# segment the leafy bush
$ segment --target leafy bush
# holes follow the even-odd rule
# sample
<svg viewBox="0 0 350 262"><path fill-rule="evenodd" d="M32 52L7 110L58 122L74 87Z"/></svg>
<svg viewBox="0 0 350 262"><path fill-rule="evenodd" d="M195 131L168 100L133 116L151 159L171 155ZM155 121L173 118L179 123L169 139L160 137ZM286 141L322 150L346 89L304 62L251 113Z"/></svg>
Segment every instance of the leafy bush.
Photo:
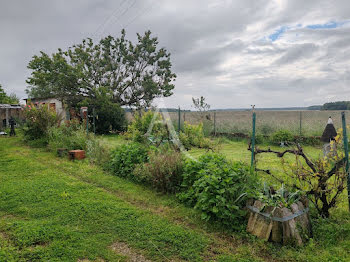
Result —
<svg viewBox="0 0 350 262"><path fill-rule="evenodd" d="M109 150L108 150L102 145L100 141L95 138L91 139L86 140L86 156L88 159L90 163L97 164L103 167L107 167L107 163L109 162L110 158Z"/></svg>
<svg viewBox="0 0 350 262"><path fill-rule="evenodd" d="M94 90L94 97L85 97L85 99L76 104L76 109L83 107L88 107L89 119L90 124L92 128L93 122L93 114L95 114L95 123L96 133L101 134L107 134L111 132L120 131L125 131L127 126L127 120L125 114L125 110L117 103L112 102L114 96L112 92L105 86L100 86L99 88Z"/></svg>
<svg viewBox="0 0 350 262"><path fill-rule="evenodd" d="M65 148L69 150L74 150L78 149L85 150L87 145L86 143L88 139L92 139L92 136L87 136L86 131L78 122L73 120L74 121L67 121L59 127L53 127L49 128L48 133L48 148L53 151L55 151L59 148Z"/></svg>
<svg viewBox="0 0 350 262"><path fill-rule="evenodd" d="M261 134L256 134L255 139L255 143L258 144L263 144L269 140L263 135Z"/></svg>
<svg viewBox="0 0 350 262"><path fill-rule="evenodd" d="M265 184L264 185L263 191L258 194L257 199L258 199L262 202L267 204L267 206L280 207L285 207L290 208L291 205L299 201L302 195L302 191L298 190L294 190L292 191L286 190L286 189L283 183L281 187L281 188L277 190L275 190L271 187L270 187Z"/></svg>
<svg viewBox="0 0 350 262"><path fill-rule="evenodd" d="M143 143L151 141L160 142L164 140L169 140L169 135L167 130L167 126L163 122L163 116L159 113L155 113L151 111L142 112L141 116L136 113L134 121L128 126L128 132L126 133L126 137L136 142ZM146 134L151 126L153 125L147 138Z"/></svg>
<svg viewBox="0 0 350 262"><path fill-rule="evenodd" d="M186 122L184 124L183 131L181 131L179 135L179 139L186 149L190 149L192 147L206 148L210 148L212 145L211 140L205 137L203 129L203 124L201 123L197 125L193 125Z"/></svg>
<svg viewBox="0 0 350 262"><path fill-rule="evenodd" d="M294 137L291 132L290 132L287 130L281 130L274 132L271 138L271 142L277 145L279 145L282 141L285 144L290 144L294 141Z"/></svg>
<svg viewBox="0 0 350 262"><path fill-rule="evenodd" d="M250 168L245 164L238 162L229 162L221 155L210 153L201 156L198 161L193 160L189 160L185 162L182 189L184 191L178 194L179 199L189 204L202 211L202 219L209 220L218 220L227 225L237 222L237 219L242 218L245 214L243 208L247 199L255 196L257 184L257 178L250 174Z"/></svg>
<svg viewBox="0 0 350 262"><path fill-rule="evenodd" d="M49 128L54 126L58 123L58 118L55 111L50 108L46 105L38 105L37 107L32 104L25 107L24 111L24 115L26 120L25 126L23 128L24 136L26 140L33 140L41 138L42 139L47 137Z"/></svg>
<svg viewBox="0 0 350 262"><path fill-rule="evenodd" d="M142 114L142 116L136 115L134 120L128 128L128 132L126 133L126 137L136 142L143 143L149 143L158 146L165 143L172 143L173 139L172 132L163 119L163 117L160 113L156 113L149 111ZM186 149L190 149L192 147L207 148L211 148L212 146L211 140L205 137L203 129L203 124L193 125L186 122L184 124L183 131L181 131L179 135L179 139Z"/></svg>
<svg viewBox="0 0 350 262"><path fill-rule="evenodd" d="M121 108L118 104L112 103L108 102L110 103L105 103L101 104L96 107L96 133L101 134L105 134L110 132L111 131L123 131L125 130L127 125L127 121L125 116L125 112L123 108Z"/></svg>
<svg viewBox="0 0 350 262"><path fill-rule="evenodd" d="M120 146L113 150L111 154L111 158L109 166L112 172L116 175L122 177L126 177L133 178L133 171L136 165L143 163L148 161L148 153L146 147L138 143L131 143L125 144Z"/></svg>
<svg viewBox="0 0 350 262"><path fill-rule="evenodd" d="M258 133L260 133L265 136L267 136L273 133L274 133L276 128L275 128L271 125L269 124L263 123L259 126L258 131Z"/></svg>
<svg viewBox="0 0 350 262"><path fill-rule="evenodd" d="M86 151L86 156L91 163L98 164L104 166L109 159L109 155L108 151L103 147L98 139L92 134L86 134L85 127L81 125L79 121L76 120L66 121L66 122L58 127L51 127L48 132L48 149L55 152L60 148L64 148L68 150L72 150L79 149Z"/></svg>
<svg viewBox="0 0 350 262"><path fill-rule="evenodd" d="M160 191L164 193L173 193L177 192L179 188L182 181L183 161L181 153L171 150L162 150L162 151L151 154L149 158L149 162L143 164L139 164L134 170L133 174L136 180L151 186Z"/></svg>
<svg viewBox="0 0 350 262"><path fill-rule="evenodd" d="M306 145L310 145L314 146L317 145L321 145L322 143L319 136L307 136L309 137L301 136L296 136L295 139L298 143Z"/></svg>

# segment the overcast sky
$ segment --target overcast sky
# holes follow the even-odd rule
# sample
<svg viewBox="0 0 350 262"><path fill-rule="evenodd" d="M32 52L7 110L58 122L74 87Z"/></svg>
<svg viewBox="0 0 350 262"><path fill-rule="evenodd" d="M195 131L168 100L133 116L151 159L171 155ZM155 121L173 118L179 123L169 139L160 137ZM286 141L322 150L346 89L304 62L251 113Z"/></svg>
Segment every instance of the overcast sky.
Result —
<svg viewBox="0 0 350 262"><path fill-rule="evenodd" d="M42 50L49 53L55 52L59 48L65 49L87 37L92 37L96 40L108 34L118 36L122 28L126 28L127 38L134 39L136 32L142 33L149 29L158 37L161 46L170 51L174 71L177 75L173 96L164 100L167 107L191 108L191 97L205 96L212 108L247 108L253 103L260 107L305 106L338 100L350 100L350 1L310 0L277 0L271 1L261 0L240 0L236 1L222 0L103 0L49 0L33 0L29 1L9 0L0 0L0 83L8 93L15 93L21 98L26 98L25 81L31 72L26 68L32 56Z"/></svg>

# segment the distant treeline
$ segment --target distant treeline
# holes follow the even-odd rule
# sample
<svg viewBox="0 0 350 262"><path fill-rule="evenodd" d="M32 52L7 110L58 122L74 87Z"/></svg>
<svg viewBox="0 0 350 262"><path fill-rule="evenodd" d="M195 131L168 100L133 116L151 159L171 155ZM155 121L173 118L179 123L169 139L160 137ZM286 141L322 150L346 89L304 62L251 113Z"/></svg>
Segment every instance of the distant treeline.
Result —
<svg viewBox="0 0 350 262"><path fill-rule="evenodd" d="M316 105L312 106L310 106L306 109L309 110L322 110L322 105Z"/></svg>
<svg viewBox="0 0 350 262"><path fill-rule="evenodd" d="M326 103L323 105L321 110L350 110L350 101L337 101L339 102L334 102Z"/></svg>

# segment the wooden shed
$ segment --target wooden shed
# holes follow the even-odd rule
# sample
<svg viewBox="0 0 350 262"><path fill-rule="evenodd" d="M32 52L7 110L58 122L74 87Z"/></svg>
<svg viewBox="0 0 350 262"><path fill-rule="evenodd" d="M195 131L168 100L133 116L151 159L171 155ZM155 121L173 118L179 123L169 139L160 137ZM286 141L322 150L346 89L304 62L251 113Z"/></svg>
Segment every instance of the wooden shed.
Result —
<svg viewBox="0 0 350 262"><path fill-rule="evenodd" d="M0 104L0 130L5 128L9 126L9 121L11 117L14 117L16 119L22 119L23 117L22 106L18 104Z"/></svg>

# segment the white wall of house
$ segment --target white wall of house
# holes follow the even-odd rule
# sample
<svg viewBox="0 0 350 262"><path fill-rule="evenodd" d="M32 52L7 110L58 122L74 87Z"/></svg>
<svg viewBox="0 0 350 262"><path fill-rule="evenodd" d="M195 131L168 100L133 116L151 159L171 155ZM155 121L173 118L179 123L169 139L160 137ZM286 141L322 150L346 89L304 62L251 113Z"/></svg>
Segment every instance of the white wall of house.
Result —
<svg viewBox="0 0 350 262"><path fill-rule="evenodd" d="M30 102L34 104L38 103L39 104L44 104L52 108L52 107L55 108L57 114L59 118L63 121L63 120L67 120L67 113L65 108L62 102L59 100L55 98L49 98L45 99L31 99Z"/></svg>

